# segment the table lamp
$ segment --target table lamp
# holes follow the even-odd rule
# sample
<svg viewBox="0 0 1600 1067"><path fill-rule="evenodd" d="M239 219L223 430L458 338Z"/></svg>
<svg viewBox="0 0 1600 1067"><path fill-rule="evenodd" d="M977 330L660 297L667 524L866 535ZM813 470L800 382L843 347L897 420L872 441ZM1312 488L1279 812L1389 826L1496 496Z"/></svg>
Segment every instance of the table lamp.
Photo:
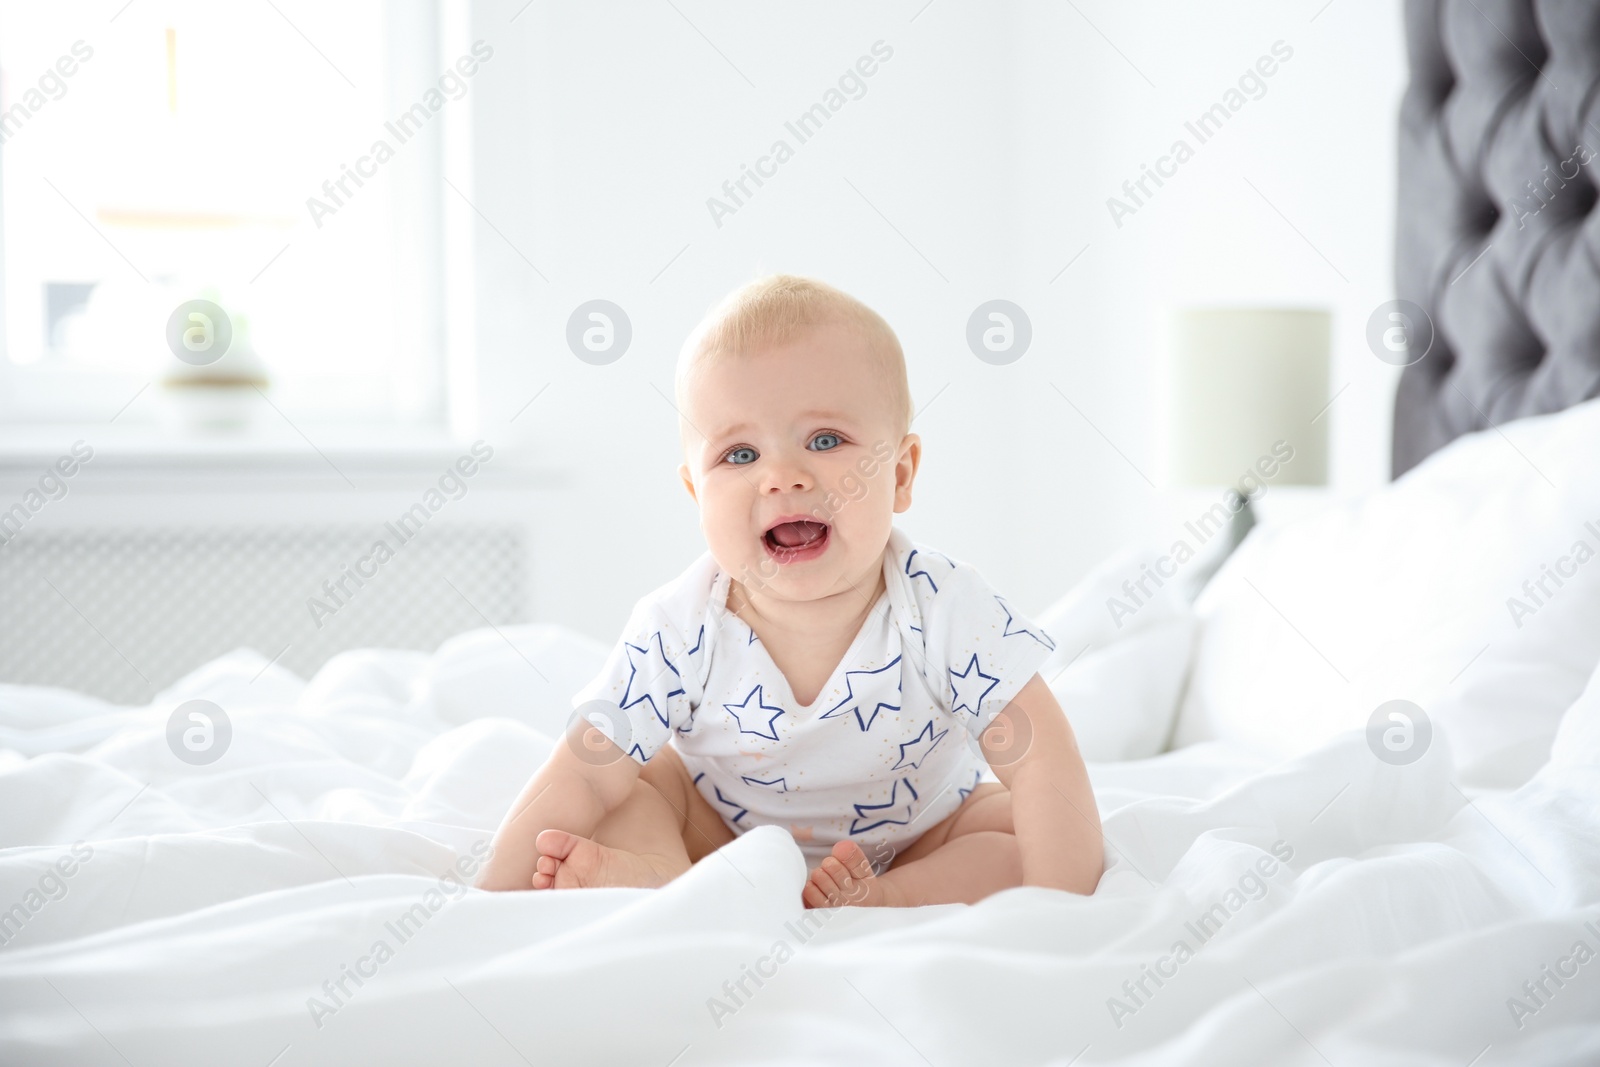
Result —
<svg viewBox="0 0 1600 1067"><path fill-rule="evenodd" d="M1170 320L1168 480L1174 486L1228 488L1223 503L1231 514L1230 553L1256 521L1251 502L1270 486L1327 484L1327 420L1321 417L1329 402L1330 314L1324 310L1273 308L1187 308L1174 311Z"/></svg>

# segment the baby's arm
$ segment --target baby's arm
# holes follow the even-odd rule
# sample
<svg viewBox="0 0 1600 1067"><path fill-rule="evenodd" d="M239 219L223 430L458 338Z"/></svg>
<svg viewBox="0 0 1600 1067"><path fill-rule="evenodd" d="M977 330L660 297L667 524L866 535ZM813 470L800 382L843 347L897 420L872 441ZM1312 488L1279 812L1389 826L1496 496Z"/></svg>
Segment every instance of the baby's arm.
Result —
<svg viewBox="0 0 1600 1067"><path fill-rule="evenodd" d="M640 765L589 722L577 718L517 799L496 833L490 858L478 880L477 887L490 890L530 889L539 854L535 844L538 834L545 829L560 829L584 837L590 836L603 819L629 797L640 774Z"/></svg>
<svg viewBox="0 0 1600 1067"><path fill-rule="evenodd" d="M1102 829L1089 779L1068 720L1046 682L1036 673L979 737L983 753L1000 781L1010 791L1013 827L1022 861L1024 885L1041 886L1085 894L1093 893L1104 870Z"/></svg>

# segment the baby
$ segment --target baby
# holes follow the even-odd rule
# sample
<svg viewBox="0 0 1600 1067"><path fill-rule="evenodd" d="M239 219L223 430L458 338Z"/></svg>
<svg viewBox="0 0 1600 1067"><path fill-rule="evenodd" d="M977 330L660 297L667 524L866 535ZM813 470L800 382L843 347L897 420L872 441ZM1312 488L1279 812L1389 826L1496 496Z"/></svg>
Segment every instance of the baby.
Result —
<svg viewBox="0 0 1600 1067"><path fill-rule="evenodd" d="M976 901L1019 884L1092 893L1103 870L1102 827L1069 722L1037 669L1055 647L1051 638L993 591L975 569L908 539L891 520L909 508L921 454L901 346L886 321L859 301L821 282L781 275L758 280L732 293L690 336L680 355L675 389L685 458L678 474L699 507L708 550L679 577L639 601L600 675L574 697L575 721L500 825L480 886L495 889L662 885L754 825L782 825L808 860L805 906L901 906Z"/></svg>

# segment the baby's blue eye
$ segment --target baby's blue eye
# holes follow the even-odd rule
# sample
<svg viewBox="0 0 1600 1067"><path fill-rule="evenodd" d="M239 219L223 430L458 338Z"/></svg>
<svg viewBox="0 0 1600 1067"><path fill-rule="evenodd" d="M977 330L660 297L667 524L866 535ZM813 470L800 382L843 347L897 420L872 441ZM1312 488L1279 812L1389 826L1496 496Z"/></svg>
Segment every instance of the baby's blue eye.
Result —
<svg viewBox="0 0 1600 1067"><path fill-rule="evenodd" d="M811 445L814 450L821 451L830 450L842 443L841 439L837 434L829 433L821 433L812 439Z"/></svg>
<svg viewBox="0 0 1600 1067"><path fill-rule="evenodd" d="M752 448L748 446L740 446L731 450L725 455L724 459L738 465L744 465L754 462L759 454Z"/></svg>

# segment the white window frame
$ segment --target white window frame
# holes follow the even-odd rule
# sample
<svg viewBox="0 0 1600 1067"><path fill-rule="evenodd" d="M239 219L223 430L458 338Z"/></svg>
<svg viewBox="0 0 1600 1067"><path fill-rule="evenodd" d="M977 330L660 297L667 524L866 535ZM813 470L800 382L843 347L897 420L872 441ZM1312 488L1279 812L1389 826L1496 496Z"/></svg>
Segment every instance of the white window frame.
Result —
<svg viewBox="0 0 1600 1067"><path fill-rule="evenodd" d="M472 396L475 374L470 325L473 277L469 209L450 193L445 179L464 191L471 191L471 109L475 99L470 95L442 111L402 170L397 160L392 201L394 234L404 253L396 257L393 306L397 361L407 366L419 401L410 411L397 411L385 425L397 430L430 430L456 437L473 429ZM44 361L17 365L9 357L3 203L0 199L0 429L9 426L18 431L101 427L119 415L117 435L157 439L162 433L148 412L137 413L138 401L149 399L147 374L52 366ZM448 60L470 49L470 5L462 0L423 0L389 7L385 25L388 113L413 102L418 87L438 77ZM117 409L128 402L131 419ZM0 450L11 434L0 433Z"/></svg>

